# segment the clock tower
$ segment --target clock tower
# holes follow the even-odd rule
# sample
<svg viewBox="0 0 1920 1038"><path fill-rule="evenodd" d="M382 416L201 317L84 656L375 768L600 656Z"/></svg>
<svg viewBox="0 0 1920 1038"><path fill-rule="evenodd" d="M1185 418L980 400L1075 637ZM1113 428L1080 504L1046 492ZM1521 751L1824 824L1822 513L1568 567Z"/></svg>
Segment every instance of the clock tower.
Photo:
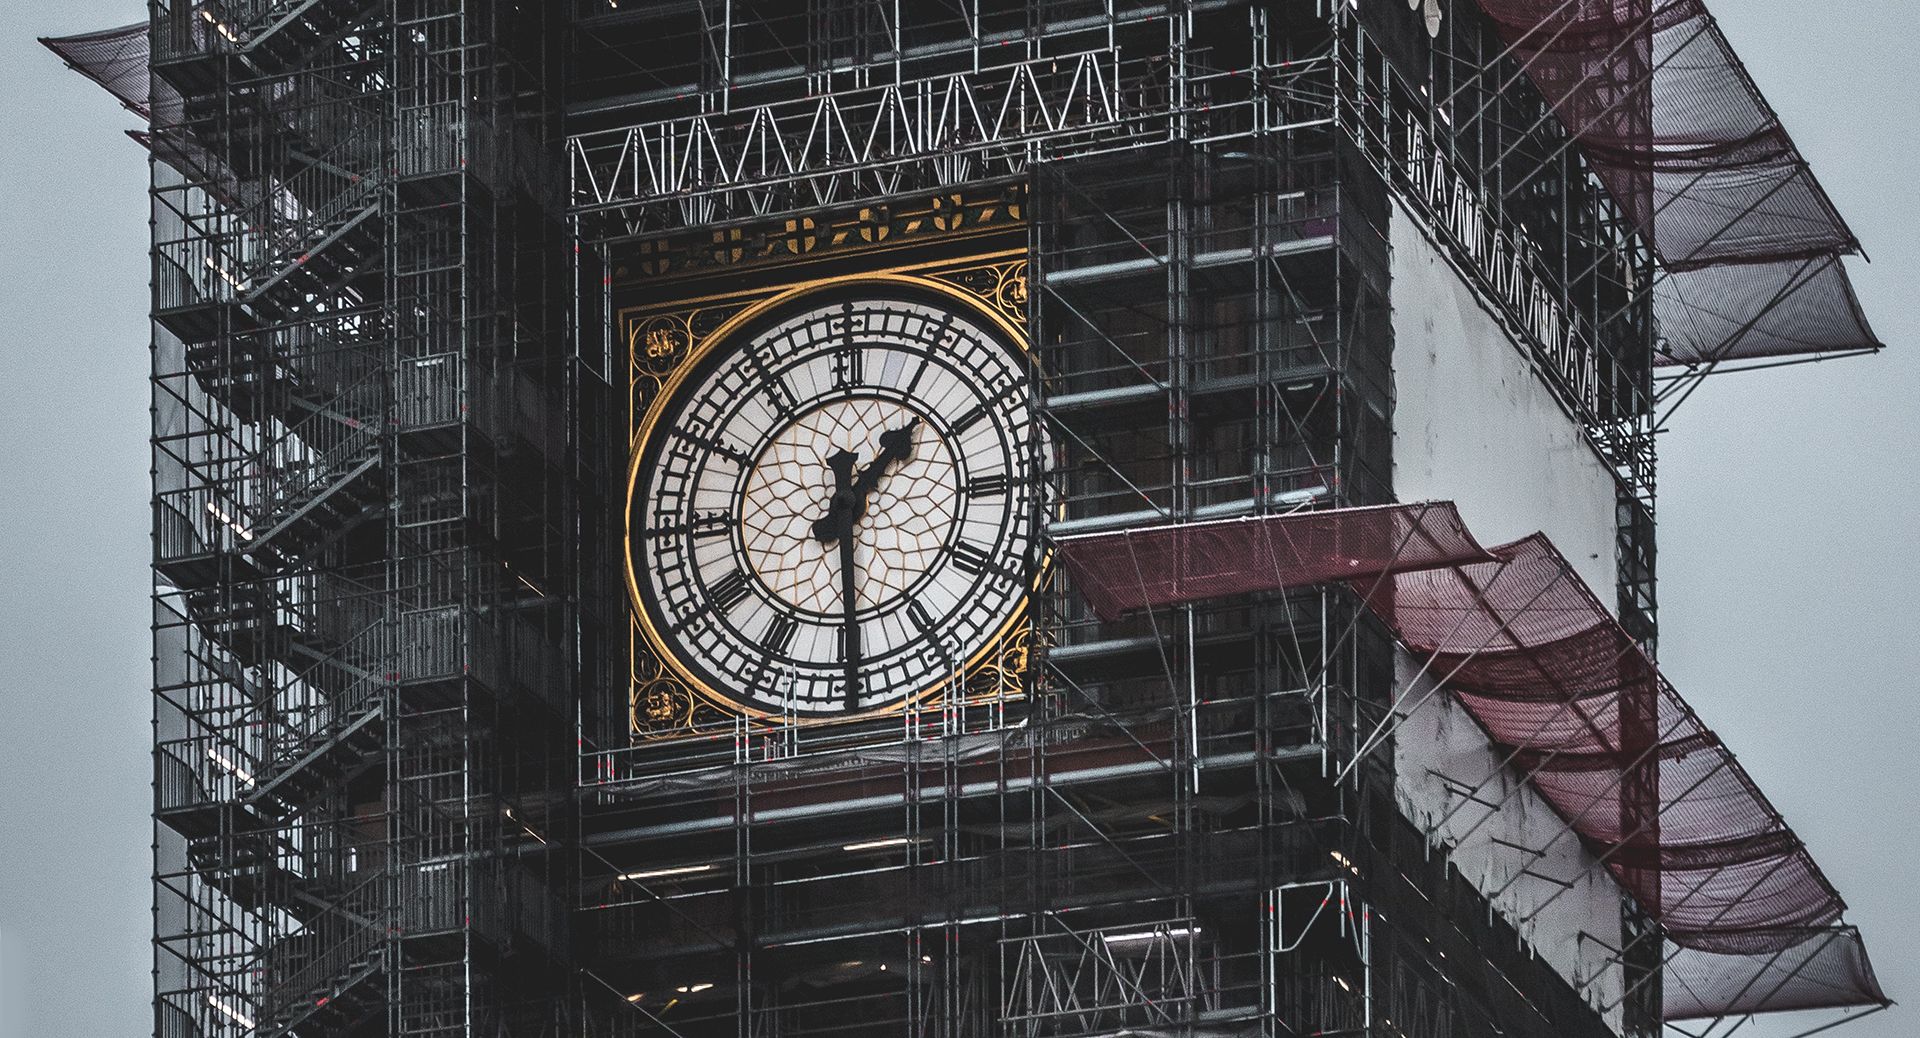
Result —
<svg viewBox="0 0 1920 1038"><path fill-rule="evenodd" d="M1804 845L1655 666L1654 433L1709 371L1877 349L1840 261L1856 245L1701 3L1604 0L148 0L146 22L47 43L144 117L152 191L154 1033L162 1038L1037 1038L1543 1035L1654 1038L1668 1021L1884 1004L1858 934Z"/></svg>

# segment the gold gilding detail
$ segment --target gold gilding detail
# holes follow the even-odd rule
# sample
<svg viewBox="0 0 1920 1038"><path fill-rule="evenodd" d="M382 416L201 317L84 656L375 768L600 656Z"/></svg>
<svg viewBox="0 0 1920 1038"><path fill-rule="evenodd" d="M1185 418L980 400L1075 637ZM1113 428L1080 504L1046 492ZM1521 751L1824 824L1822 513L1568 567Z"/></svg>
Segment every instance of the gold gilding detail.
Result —
<svg viewBox="0 0 1920 1038"><path fill-rule="evenodd" d="M819 290L851 284L883 291L890 283L937 289L979 312L1025 349L1025 259L1007 259L962 269L945 268L912 275L899 272L850 275L790 285L756 299L732 298L704 305L649 312L622 312L631 359L633 435L627 489L629 509L638 463L659 420L663 397L677 390L693 362L713 349L725 349L732 334L762 313ZM779 724L783 718L742 705L693 679L674 659L635 602L635 577L630 530L626 563L632 638L631 729L635 739L652 740L689 735L744 715L752 723ZM866 715L881 715L940 703L958 689L958 702L971 704L1022 698L1034 635L1026 604L1013 611L1000 631L961 668L957 681L949 679ZM1048 568L1043 562L1032 587L1039 587ZM808 724L835 720L828 717L798 721Z"/></svg>
<svg viewBox="0 0 1920 1038"><path fill-rule="evenodd" d="M629 696L630 732L641 741L670 738L695 730L726 722L729 718L673 674L660 658L647 648L643 635L636 626L632 631L632 677Z"/></svg>
<svg viewBox="0 0 1920 1038"><path fill-rule="evenodd" d="M1023 328L1027 324L1028 285L1026 260L1014 261L960 269L937 275L946 282L964 290L981 301L1007 320Z"/></svg>
<svg viewBox="0 0 1920 1038"><path fill-rule="evenodd" d="M697 275L721 269L766 268L796 260L857 253L880 253L940 241L1018 233L1024 220L1026 186L1015 183L995 192L970 194L947 190L932 195L902 196L825 215L789 217L759 225L693 228L635 242L615 276L621 282ZM899 271L908 265L877 261L874 265Z"/></svg>
<svg viewBox="0 0 1920 1038"><path fill-rule="evenodd" d="M1030 620L1025 619L1003 634L989 655L967 676L965 698L969 704L1020 699L1024 696L1027 675L1035 632Z"/></svg>

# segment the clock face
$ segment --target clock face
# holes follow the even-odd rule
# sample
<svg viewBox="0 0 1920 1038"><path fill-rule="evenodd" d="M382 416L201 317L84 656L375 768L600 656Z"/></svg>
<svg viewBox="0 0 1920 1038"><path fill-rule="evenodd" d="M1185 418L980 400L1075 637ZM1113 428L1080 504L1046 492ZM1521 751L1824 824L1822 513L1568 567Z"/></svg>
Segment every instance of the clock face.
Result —
<svg viewBox="0 0 1920 1038"><path fill-rule="evenodd" d="M806 294L728 332L669 385L647 414L630 484L629 555L636 606L656 648L695 684L752 711L823 715L896 705L962 674L1023 608L1033 572L1036 427L1024 354L997 322L937 293L877 282L860 293Z"/></svg>

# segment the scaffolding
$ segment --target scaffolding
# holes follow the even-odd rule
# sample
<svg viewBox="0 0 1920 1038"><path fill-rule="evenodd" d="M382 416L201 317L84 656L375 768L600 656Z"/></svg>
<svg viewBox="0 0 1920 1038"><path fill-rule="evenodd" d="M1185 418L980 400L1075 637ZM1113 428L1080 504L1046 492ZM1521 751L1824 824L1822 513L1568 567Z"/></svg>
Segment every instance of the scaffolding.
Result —
<svg viewBox="0 0 1920 1038"><path fill-rule="evenodd" d="M684 4L639 17L580 0L581 80L609 77L599 97L575 101L568 145L576 226L588 241L629 240L694 225L723 228L1010 178L1057 182L1108 157L1120 165L1169 149L1192 148L1221 199L1260 181L1260 164L1287 166L1286 176L1332 184L1334 172L1294 169L1291 153L1323 149L1322 163L1370 169L1381 188L1374 224L1384 226L1387 196L1413 213L1519 341L1620 479L1621 604L1636 635L1650 642L1657 627L1652 542L1654 488L1652 298L1656 259L1630 208L1622 208L1490 21L1467 7L1426 30L1417 12L1353 10L1326 3L1251 4L1240 0L1075 4L979 3L948 8L849 4L874 20L841 24L782 5ZM1309 186L1283 196L1269 233L1306 240L1314 222ZM610 56L639 38L671 41L662 49L690 60L629 69ZM1222 228L1203 265L1255 246ZM1626 89L1616 121L1642 119L1649 94ZM1148 263L1151 234L1110 250L1124 262ZM1614 77L1645 80L1645 68L1612 63ZM1248 298L1287 287L1267 276ZM1265 241L1259 247L1289 250L1298 242ZM768 43L808 39L814 49ZM1237 216L1243 239L1254 221Z"/></svg>
<svg viewBox="0 0 1920 1038"><path fill-rule="evenodd" d="M1433 44L1414 14L1304 3L764 4L685 3L636 12L585 2L576 23L581 77L568 142L576 229L600 269L652 272L622 291L673 300L676 281L780 252L781 228L839 226L849 213L929 204L1023 184L1024 306L1036 399L1048 431L1046 517L1050 537L1391 502L1391 348L1386 228L1395 205L1412 210L1510 330L1620 482L1623 542L1640 564L1620 591L1650 635L1652 459L1648 417L1651 255L1577 152L1564 148L1545 102L1519 79L1483 88L1483 112L1450 125L1416 86L1437 46L1451 67L1501 64L1493 28L1468 16ZM580 931L583 1024L608 1035L944 1035L1612 1033L1598 1001L1555 977L1394 807L1391 754L1358 752L1394 702L1392 635L1349 589L1307 586L1101 618L1059 572L1039 603L1025 678L993 697L908 706L893 717L810 724L719 716L636 741L618 689L582 713ZM1521 294L1485 261L1496 232L1527 266ZM1505 149L1488 182L1439 194L1439 178ZM1639 1034L1658 1016L1658 984L1636 984ZM601 333L613 358L627 339L609 302ZM682 60L631 62L641 40ZM1456 204L1487 225L1453 222Z"/></svg>
<svg viewBox="0 0 1920 1038"><path fill-rule="evenodd" d="M1850 930L1783 946L1736 991L1662 988L1701 948L1667 940L1661 855L1663 684L1618 696L1610 843L1581 829L1589 869L1631 889L1602 969L1569 979L1441 848L1447 821L1411 820L1396 803L1394 737L1419 692L1395 666L1454 651L1395 627L1394 595L1425 519L1344 545L1337 561L1377 566L1199 594L1178 548L1164 589L1053 567L1018 637L947 696L835 722L699 712L652 730L627 647L616 480L631 447L618 402L649 341L622 310L739 282L778 284L806 261L859 270L906 255L946 272L1025 326L1045 477L1031 499L1052 547L1310 516L1382 516L1394 500L1391 222L1410 220L1503 330L1615 483L1617 657L1652 658L1657 630L1653 536L1657 365L1725 359L1727 335L1662 347L1660 288L1676 276L1654 233L1675 183L1602 147L1653 139L1660 70L1684 47L1644 4L1603 25L1505 0L1404 5L1313 0L592 0L516 5L475 0L152 0L148 25L54 44L146 118L153 170L156 1033L166 1038L255 1035L937 1036L1657 1034L1664 1017L1764 1011L1810 972L1868 966ZM1418 564L1455 577L1512 559L1466 541ZM1845 303L1842 225L1818 272ZM1819 194L1788 141L1781 166L1800 195ZM127 55L144 39L151 81Z"/></svg>
<svg viewBox="0 0 1920 1038"><path fill-rule="evenodd" d="M151 5L153 265L156 1031L166 1038L219 1035L560 1033L568 920L555 908L571 862L546 847L567 837L566 719L572 712L581 557L570 542L577 448L565 424L577 380L567 321L572 289L551 171L553 19L460 0L156 1Z"/></svg>

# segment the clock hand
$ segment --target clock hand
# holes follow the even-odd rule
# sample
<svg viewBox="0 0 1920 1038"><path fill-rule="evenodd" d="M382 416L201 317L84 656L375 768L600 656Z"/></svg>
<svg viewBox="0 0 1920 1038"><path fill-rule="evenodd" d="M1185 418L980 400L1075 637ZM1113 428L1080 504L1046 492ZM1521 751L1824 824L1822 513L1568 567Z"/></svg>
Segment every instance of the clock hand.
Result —
<svg viewBox="0 0 1920 1038"><path fill-rule="evenodd" d="M815 538L823 543L830 543L841 535L842 526L850 527L855 517L855 506L858 500L855 489L854 466L858 459L857 453L842 449L825 460L835 476L835 486L826 514L816 521L812 527Z"/></svg>
<svg viewBox="0 0 1920 1038"><path fill-rule="evenodd" d="M826 514L814 522L812 529L816 539L823 543L838 541L841 577L847 709L855 709L860 688L859 671L863 662L861 634L856 615L858 605L855 581L854 526L865 515L869 497L890 466L909 458L912 448L912 431L919 421L916 417L900 428L883 432L879 438L881 453L855 477L854 470L859 455L843 449L825 459L835 478L835 488Z"/></svg>
<svg viewBox="0 0 1920 1038"><path fill-rule="evenodd" d="M843 603L844 665L846 708L849 712L856 709L860 686L859 672L863 662L863 653L860 628L856 615L858 602L855 584L854 540L851 516L844 522L839 542L839 557L841 572L841 590Z"/></svg>
<svg viewBox="0 0 1920 1038"><path fill-rule="evenodd" d="M882 433L879 439L881 453L855 477L853 473L859 455L843 449L825 459L835 475L835 490L829 502L827 513L815 522L812 528L815 538L823 543L830 543L838 537L843 526L849 530L866 514L869 498L880 480L894 464L908 460L912 451L912 433L920 420L915 417L899 428Z"/></svg>

